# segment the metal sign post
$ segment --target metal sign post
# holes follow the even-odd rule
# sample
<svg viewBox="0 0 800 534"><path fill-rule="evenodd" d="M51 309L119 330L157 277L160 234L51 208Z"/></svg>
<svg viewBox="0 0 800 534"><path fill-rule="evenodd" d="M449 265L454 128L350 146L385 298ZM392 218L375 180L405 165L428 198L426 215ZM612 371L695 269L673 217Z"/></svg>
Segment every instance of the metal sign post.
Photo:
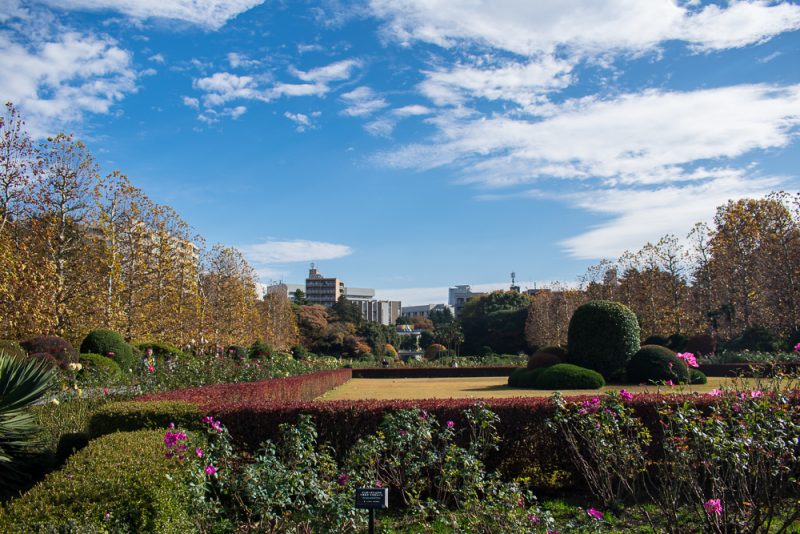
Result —
<svg viewBox="0 0 800 534"><path fill-rule="evenodd" d="M375 509L384 509L388 508L388 488L357 488L355 496L355 507L361 509L368 509L369 513L369 524L368 529L369 534L374 534Z"/></svg>

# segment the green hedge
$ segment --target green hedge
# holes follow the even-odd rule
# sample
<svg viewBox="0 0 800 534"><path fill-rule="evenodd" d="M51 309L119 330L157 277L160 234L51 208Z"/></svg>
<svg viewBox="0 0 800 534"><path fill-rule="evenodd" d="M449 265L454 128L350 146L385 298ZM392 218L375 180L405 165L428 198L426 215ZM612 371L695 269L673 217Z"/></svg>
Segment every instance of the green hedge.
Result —
<svg viewBox="0 0 800 534"><path fill-rule="evenodd" d="M568 326L568 350L570 363L597 371L607 379L615 378L624 370L627 363L640 346L640 330L636 316L627 306L617 302L601 300L595 300L582 305L574 313Z"/></svg>
<svg viewBox="0 0 800 534"><path fill-rule="evenodd" d="M556 390L571 389L598 389L606 385L602 375L590 369L580 367L570 364L558 364L553 366L546 368L535 378L534 386L538 389Z"/></svg>
<svg viewBox="0 0 800 534"><path fill-rule="evenodd" d="M635 384L646 383L651 383L671 381L675 383L689 383L689 372L686 364L676 356L674 352L667 348L657 345L645 345L635 354L628 364L627 369L627 376L629 381Z"/></svg>
<svg viewBox="0 0 800 534"><path fill-rule="evenodd" d="M19 359L23 359L27 357L27 353L19 343L15 341L11 340L0 340L0 352L7 354Z"/></svg>
<svg viewBox="0 0 800 534"><path fill-rule="evenodd" d="M83 381L93 384L101 384L118 381L122 378L122 372L118 364L110 358L97 354L80 354L79 361L83 367L79 374L79 378Z"/></svg>
<svg viewBox="0 0 800 534"><path fill-rule="evenodd" d="M164 458L163 429L109 435L93 441L84 449L73 455L62 470L50 474L42 482L20 497L8 503L0 514L0 533L57 532L134 532L177 533L192 532L193 526L189 512L190 506L189 473L181 463Z"/></svg>
<svg viewBox="0 0 800 534"><path fill-rule="evenodd" d="M91 353L109 357L117 363L123 372L136 369L140 364L134 354L132 346L125 342L121 335L111 330L105 329L96 329L88 334L81 343L80 352L83 354Z"/></svg>
<svg viewBox="0 0 800 534"><path fill-rule="evenodd" d="M516 369L509 375L508 384L511 387L515 387L528 388L535 387L536 378L546 369L543 367L531 369L529 368L520 368Z"/></svg>
<svg viewBox="0 0 800 534"><path fill-rule="evenodd" d="M115 432L126 432L144 429L154 429L165 428L171 422L178 426L189 429L198 429L202 427L201 420L203 416L198 407L187 402L179 401L152 401L146 402L131 401L127 402L111 402L104 405L93 414L89 423L89 435L93 438Z"/></svg>

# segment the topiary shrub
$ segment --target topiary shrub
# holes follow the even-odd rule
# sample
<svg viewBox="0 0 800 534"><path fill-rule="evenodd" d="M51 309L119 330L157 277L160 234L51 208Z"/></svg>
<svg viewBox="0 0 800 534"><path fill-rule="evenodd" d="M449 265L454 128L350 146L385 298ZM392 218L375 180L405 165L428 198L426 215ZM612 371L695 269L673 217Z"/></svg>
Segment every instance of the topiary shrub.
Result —
<svg viewBox="0 0 800 534"><path fill-rule="evenodd" d="M121 379L123 374L118 364L110 358L96 354L81 354L79 361L83 366L78 375L80 380L93 384L104 384L117 381Z"/></svg>
<svg viewBox="0 0 800 534"><path fill-rule="evenodd" d="M144 429L151 429L166 428L169 423L189 429L203 428L200 422L202 415L199 408L193 404L182 401L129 401L127 402L109 402L98 409L92 416L89 422L88 433L92 439L107 434L115 432L125 432Z"/></svg>
<svg viewBox="0 0 800 534"><path fill-rule="evenodd" d="M538 351L528 358L527 369L545 368L565 362L562 358L549 352Z"/></svg>
<svg viewBox="0 0 800 534"><path fill-rule="evenodd" d="M675 383L687 383L689 378L688 368L684 362L678 358L670 349L656 345L645 345L631 359L627 367L628 380L633 383L653 383L671 381Z"/></svg>
<svg viewBox="0 0 800 534"><path fill-rule="evenodd" d="M18 342L11 340L0 340L0 353L4 353L19 359L25 359L28 354L22 347Z"/></svg>
<svg viewBox="0 0 800 534"><path fill-rule="evenodd" d="M689 338L685 335L680 333L676 333L669 336L669 341L667 345L668 348L675 352L684 352Z"/></svg>
<svg viewBox="0 0 800 534"><path fill-rule="evenodd" d="M692 385L703 385L707 383L707 379L706 375L697 369L693 368L689 368L689 383Z"/></svg>
<svg viewBox="0 0 800 534"><path fill-rule="evenodd" d="M57 336L37 336L21 343L21 346L31 355L35 354L46 353L50 355L57 361L58 365L64 366L69 363L73 363L77 362L77 353L69 341Z"/></svg>
<svg viewBox="0 0 800 534"><path fill-rule="evenodd" d="M136 359L131 346L116 332L106 329L96 329L88 334L81 343L80 349L81 353L88 354L98 354L110 358L115 361L123 372L128 372L137 368L141 364Z"/></svg>
<svg viewBox="0 0 800 534"><path fill-rule="evenodd" d="M272 347L266 343L261 341L256 340L251 346L248 351L248 356L252 359L256 359L260 358L269 357L274 352Z"/></svg>
<svg viewBox="0 0 800 534"><path fill-rule="evenodd" d="M667 347L669 346L669 338L659 335L652 335L645 339L642 343L642 345L657 345Z"/></svg>
<svg viewBox="0 0 800 534"><path fill-rule="evenodd" d="M626 366L627 362L639 348L640 329L635 314L626 306L618 302L595 300L580 306L574 313L569 323L568 336L568 350L570 363L600 372L606 378L613 376Z"/></svg>
<svg viewBox="0 0 800 534"><path fill-rule="evenodd" d="M710 334L698 334L690 337L687 342L683 351L686 352L690 352L698 356L704 356L714 354L716 350L716 341Z"/></svg>
<svg viewBox="0 0 800 534"><path fill-rule="evenodd" d="M64 464L71 455L87 446L89 442L89 436L85 433L77 432L79 433L67 433L62 435L59 440L56 451L56 461L59 466Z"/></svg>
<svg viewBox="0 0 800 534"><path fill-rule="evenodd" d="M425 351L425 358L432 360L441 357L447 350L445 346L437 343L435 343L428 346Z"/></svg>
<svg viewBox="0 0 800 534"><path fill-rule="evenodd" d="M536 352L545 353L557 356L565 361L568 359L568 352L566 348L558 346L545 346L536 350Z"/></svg>
<svg viewBox="0 0 800 534"><path fill-rule="evenodd" d="M70 457L63 469L50 474L36 486L8 504L0 521L3 532L16 533L45 532L84 532L89 533L112 532L173 533L195 531L190 514L192 503L192 473L183 463L165 458L164 429L128 433L117 433L93 441L85 448Z"/></svg>
<svg viewBox="0 0 800 534"><path fill-rule="evenodd" d="M535 383L537 378L546 368L538 368L534 369L524 368L517 368L509 376L508 384L510 387L529 388L535 387Z"/></svg>
<svg viewBox="0 0 800 534"><path fill-rule="evenodd" d="M601 374L593 370L570 364L558 364L542 370L532 370L532 372L540 371L537 375L534 375L534 381L533 386L539 389L555 390L570 389L599 389L605 385L605 380Z"/></svg>

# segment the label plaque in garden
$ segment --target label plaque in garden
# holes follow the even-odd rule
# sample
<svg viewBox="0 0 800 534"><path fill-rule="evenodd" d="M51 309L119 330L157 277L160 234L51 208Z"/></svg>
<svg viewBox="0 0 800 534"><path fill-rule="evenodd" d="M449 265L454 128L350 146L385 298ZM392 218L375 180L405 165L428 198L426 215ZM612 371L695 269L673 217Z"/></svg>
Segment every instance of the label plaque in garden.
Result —
<svg viewBox="0 0 800 534"><path fill-rule="evenodd" d="M364 509L383 509L388 508L388 488L356 488L356 503L354 507Z"/></svg>

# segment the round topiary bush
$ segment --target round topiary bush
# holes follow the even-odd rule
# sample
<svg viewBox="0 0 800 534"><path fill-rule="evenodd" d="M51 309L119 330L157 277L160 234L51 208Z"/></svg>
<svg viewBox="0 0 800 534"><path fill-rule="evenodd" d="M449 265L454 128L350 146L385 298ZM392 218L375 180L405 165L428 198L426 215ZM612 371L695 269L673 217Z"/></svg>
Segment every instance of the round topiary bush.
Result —
<svg viewBox="0 0 800 534"><path fill-rule="evenodd" d="M109 358L116 362L123 372L136 369L140 364L136 359L131 346L116 332L106 329L96 329L88 334L81 343L80 350L82 354L98 354Z"/></svg>
<svg viewBox="0 0 800 534"><path fill-rule="evenodd" d="M546 368L527 369L529 368L519 368L512 371L507 384L512 387L531 388L535 387L535 383L537 378Z"/></svg>
<svg viewBox="0 0 800 534"><path fill-rule="evenodd" d="M670 349L656 345L645 345L631 359L627 367L628 380L633 383L651 383L671 381L675 383L688 383L689 376L688 369L685 363L676 356Z"/></svg>
<svg viewBox="0 0 800 534"><path fill-rule="evenodd" d="M568 331L568 350L570 362L576 365L597 371L607 378L613 376L623 369L639 347L640 330L636 316L628 307L618 302L595 300L580 306L574 313L570 321Z"/></svg>
<svg viewBox="0 0 800 534"><path fill-rule="evenodd" d="M104 384L118 380L122 377L122 372L118 364L110 358L97 354L87 353L89 354L81 354L79 361L83 366L79 374L81 380L94 384Z"/></svg>
<svg viewBox="0 0 800 534"><path fill-rule="evenodd" d="M668 348L676 352L684 352L689 339L686 335L679 333L674 333L669 337L669 341L667 345Z"/></svg>
<svg viewBox="0 0 800 534"><path fill-rule="evenodd" d="M693 353L697 356L703 356L715 353L716 349L716 344L715 340L711 335L705 334L698 334L690 337L686 343L684 351Z"/></svg>
<svg viewBox="0 0 800 534"><path fill-rule="evenodd" d="M564 359L556 355L549 352L538 351L528 358L527 369L545 368L562 363L564 363Z"/></svg>
<svg viewBox="0 0 800 534"><path fill-rule="evenodd" d="M77 353L69 341L57 336L38 336L25 341L20 344L30 355L46 353L52 356L61 367L71 363L77 362Z"/></svg>
<svg viewBox="0 0 800 534"><path fill-rule="evenodd" d="M667 347L669 346L669 338L659 335L652 335L645 339L642 343L642 345L657 345Z"/></svg>
<svg viewBox="0 0 800 534"><path fill-rule="evenodd" d="M693 368L689 368L689 383L693 385L703 385L707 383L707 379L706 375L697 369Z"/></svg>
<svg viewBox="0 0 800 534"><path fill-rule="evenodd" d="M766 328L759 326L751 326L744 331L739 339L740 349L761 352L777 352L780 348L781 344L779 338Z"/></svg>
<svg viewBox="0 0 800 534"><path fill-rule="evenodd" d="M19 359L25 359L28 353L22 347L18 342L11 340L0 340L0 353L4 353Z"/></svg>
<svg viewBox="0 0 800 534"><path fill-rule="evenodd" d="M601 374L593 370L570 364L558 364L542 370L535 377L533 386L539 389L557 390L566 389L599 389L605 385L605 380ZM536 369L531 372L539 371L540 370Z"/></svg>

